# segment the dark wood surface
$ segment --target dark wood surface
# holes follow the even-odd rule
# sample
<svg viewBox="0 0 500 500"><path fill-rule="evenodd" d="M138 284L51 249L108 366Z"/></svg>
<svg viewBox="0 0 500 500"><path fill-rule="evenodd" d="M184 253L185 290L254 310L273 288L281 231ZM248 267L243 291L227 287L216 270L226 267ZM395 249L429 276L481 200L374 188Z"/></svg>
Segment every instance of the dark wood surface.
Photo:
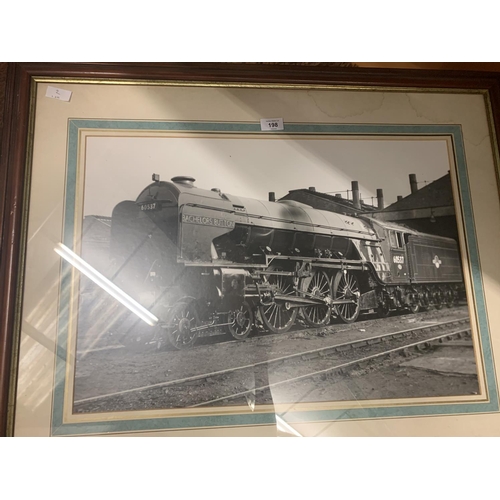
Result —
<svg viewBox="0 0 500 500"><path fill-rule="evenodd" d="M7 63L0 62L0 138L3 124L3 111L5 99L5 89L6 79L7 67Z"/></svg>
<svg viewBox="0 0 500 500"><path fill-rule="evenodd" d="M500 78L499 73L455 71L437 71L352 68L347 64L338 65L310 63L306 66L299 64L266 64L222 63L218 64L166 63L93 64L33 63L9 64L5 79L6 66L3 62L0 66L0 101L5 94L5 104L3 119L0 106L0 128L3 120L3 126L0 154L0 435L7 434L7 413L12 354L17 346L13 344L16 316L20 311L16 295L22 280L23 263L20 257L25 244L23 238L22 215L29 201L24 197L24 189L30 174L25 171L26 145L28 130L29 94L31 79L35 76L53 76L57 77L173 80L314 84L319 85L356 85L464 89L483 89L489 92L493 107L496 129L499 130L500 90ZM14 358L14 368L18 364ZM11 392L11 402L15 395Z"/></svg>

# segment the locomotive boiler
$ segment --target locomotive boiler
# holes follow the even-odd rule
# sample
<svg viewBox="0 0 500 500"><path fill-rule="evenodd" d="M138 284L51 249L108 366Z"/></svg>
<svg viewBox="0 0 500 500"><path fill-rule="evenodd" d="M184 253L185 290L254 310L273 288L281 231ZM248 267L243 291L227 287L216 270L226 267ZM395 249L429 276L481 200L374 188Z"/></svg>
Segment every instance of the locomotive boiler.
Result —
<svg viewBox="0 0 500 500"><path fill-rule="evenodd" d="M191 347L198 337L216 334L225 329L236 339L245 339L256 324L274 333L287 332L299 318L310 326L318 327L328 324L333 317L347 323L354 322L362 311L376 310L380 316L387 316L393 309L407 309L415 313L421 308L452 306L459 296L463 281L457 244L452 239L420 233L399 225L386 223L363 216L355 217L314 209L307 205L293 201L269 202L235 196L216 189L207 190L196 187L193 178L185 176L175 177L169 182L160 181L158 175L153 175L153 182L142 191L135 201L123 201L113 209L111 227L111 252L115 267L113 278L117 284L160 318L162 325L154 335L159 345L166 339L176 349Z"/></svg>

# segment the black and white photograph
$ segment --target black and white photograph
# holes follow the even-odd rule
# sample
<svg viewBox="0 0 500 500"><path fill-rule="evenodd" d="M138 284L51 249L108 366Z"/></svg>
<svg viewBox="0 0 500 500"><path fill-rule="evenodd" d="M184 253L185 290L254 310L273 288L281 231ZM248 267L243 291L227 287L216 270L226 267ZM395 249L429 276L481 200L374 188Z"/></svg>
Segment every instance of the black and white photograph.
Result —
<svg viewBox="0 0 500 500"><path fill-rule="evenodd" d="M17 63L10 68L11 121L4 143L14 145L2 162L9 172L4 230L10 241L1 257L9 272L2 281L4 321L0 327L9 344L0 371L4 391L0 398L8 412L0 425L15 436L362 436L485 435L498 428L498 329L500 214L498 199L498 78L426 75L419 79L410 71L359 70L274 64L263 66L239 64L65 65L41 66ZM23 94L14 92L20 81Z"/></svg>
<svg viewBox="0 0 500 500"><path fill-rule="evenodd" d="M171 134L163 136L94 136L86 139L81 257L99 279L80 274L73 412L77 414L147 410L261 408L278 405L405 400L474 395L480 393L466 292L456 191L453 187L454 166L446 139L436 137L296 136ZM109 287L115 288L122 296L111 294Z"/></svg>

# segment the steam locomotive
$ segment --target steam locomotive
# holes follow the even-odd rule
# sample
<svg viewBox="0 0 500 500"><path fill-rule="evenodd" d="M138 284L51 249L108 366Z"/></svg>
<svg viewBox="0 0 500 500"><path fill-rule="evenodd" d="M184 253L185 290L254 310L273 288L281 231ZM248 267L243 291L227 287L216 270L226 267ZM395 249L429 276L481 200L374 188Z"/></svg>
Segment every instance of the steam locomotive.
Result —
<svg viewBox="0 0 500 500"><path fill-rule="evenodd" d="M464 287L457 243L452 239L421 233L395 224L383 222L364 216L350 216L315 209L295 201L268 202L226 194L217 189L206 190L197 188L193 178L185 176L173 177L170 182L161 181L154 173L152 183L143 190L135 201L123 201L113 209L111 225L111 253L115 265L114 282L160 318L162 327L156 330L155 337L159 345L167 340L176 349L190 348L199 337L213 335L225 330L238 340L245 339L256 325L275 333L287 332L299 318L312 327L320 327L337 318L346 323L354 322L363 311L374 310L383 318L392 311L404 309L414 312L430 307L453 306Z"/></svg>

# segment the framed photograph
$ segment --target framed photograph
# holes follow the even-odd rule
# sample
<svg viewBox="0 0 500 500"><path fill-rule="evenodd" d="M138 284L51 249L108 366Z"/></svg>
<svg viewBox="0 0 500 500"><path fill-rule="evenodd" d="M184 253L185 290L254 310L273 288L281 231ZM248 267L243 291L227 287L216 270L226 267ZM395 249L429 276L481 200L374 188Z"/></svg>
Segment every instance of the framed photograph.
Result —
<svg viewBox="0 0 500 500"><path fill-rule="evenodd" d="M494 435L500 427L495 351L500 350L499 284L500 210L498 184L498 75L479 73L431 73L317 66L233 64L154 64L150 65L12 64L8 70L1 184L1 308L3 433L16 436L131 435L295 435L300 436L383 435Z"/></svg>

